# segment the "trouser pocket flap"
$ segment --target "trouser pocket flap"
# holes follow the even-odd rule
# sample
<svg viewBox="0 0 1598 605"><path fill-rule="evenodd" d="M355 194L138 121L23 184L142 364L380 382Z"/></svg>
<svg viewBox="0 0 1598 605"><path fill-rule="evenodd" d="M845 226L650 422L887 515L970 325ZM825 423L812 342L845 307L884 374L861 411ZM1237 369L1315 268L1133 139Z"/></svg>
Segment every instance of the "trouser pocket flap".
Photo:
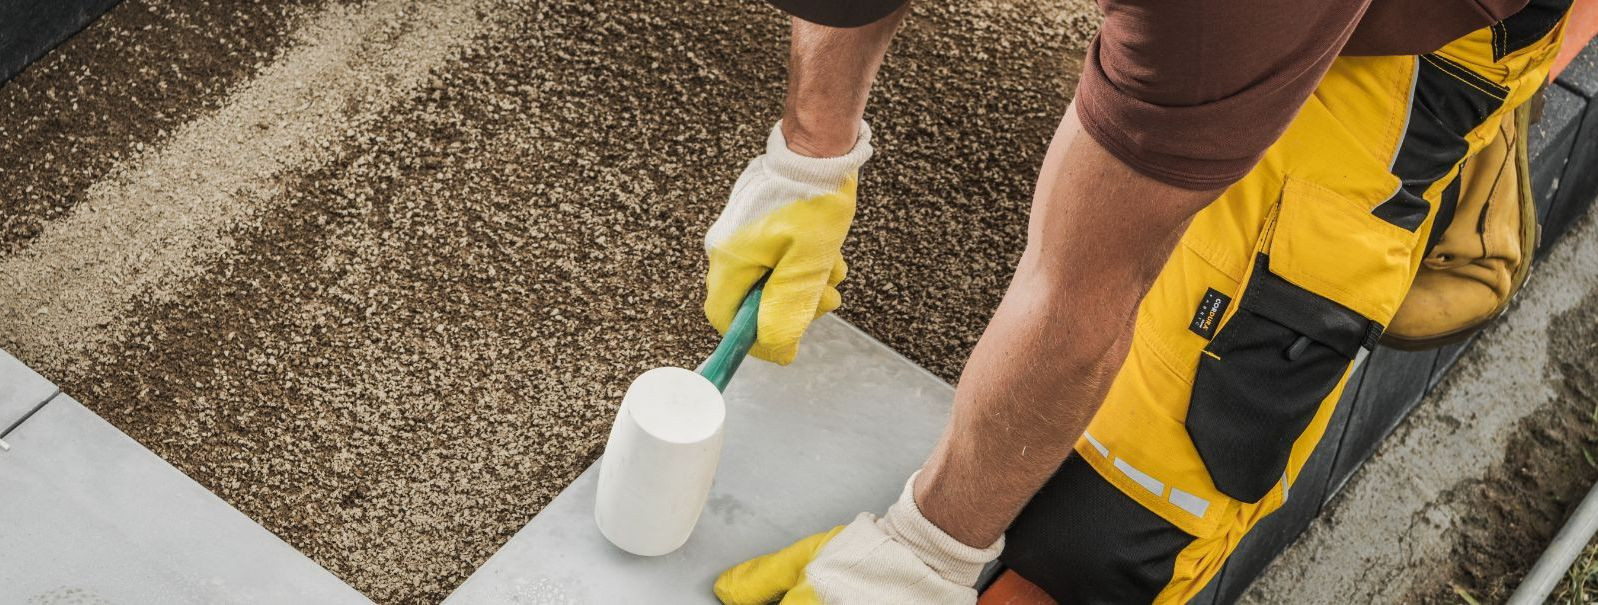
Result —
<svg viewBox="0 0 1598 605"><path fill-rule="evenodd" d="M1242 502L1259 502L1283 476L1293 443L1309 424L1322 401L1334 390L1360 348L1380 332L1369 320L1331 300L1290 283L1269 271L1269 256L1260 253L1237 311L1205 350L1196 373L1186 423L1193 442L1218 490Z"/></svg>

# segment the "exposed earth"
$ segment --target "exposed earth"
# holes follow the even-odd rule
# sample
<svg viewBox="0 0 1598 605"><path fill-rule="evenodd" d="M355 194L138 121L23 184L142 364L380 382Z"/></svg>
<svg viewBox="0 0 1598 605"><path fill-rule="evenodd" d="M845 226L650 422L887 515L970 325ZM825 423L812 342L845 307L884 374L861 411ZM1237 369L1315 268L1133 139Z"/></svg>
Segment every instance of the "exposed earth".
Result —
<svg viewBox="0 0 1598 605"><path fill-rule="evenodd" d="M0 90L0 232L0 344L149 448L379 603L438 602L595 458L623 387L643 368L696 363L714 344L699 312L702 237L743 163L756 154L781 105L786 20L760 3L726 0L660 3L609 12L589 3L459 0L425 2L128 0ZM886 66L869 114L880 154L867 168L860 212L851 239L843 316L946 379L954 379L1018 258L1036 165L1073 89L1082 44L1096 27L1087 2L1024 1L919 5Z"/></svg>
<svg viewBox="0 0 1598 605"><path fill-rule="evenodd" d="M1598 363L1598 292L1591 293L1580 306L1560 314L1546 331L1554 363L1549 370L1551 381L1558 394L1553 404L1523 420L1511 438L1503 463L1479 480L1464 482L1449 495L1448 505L1474 511L1478 521L1461 525L1451 552L1455 565L1440 585L1430 587L1421 601L1432 603L1457 603L1461 592L1484 602L1505 602L1567 518L1598 479Z"/></svg>

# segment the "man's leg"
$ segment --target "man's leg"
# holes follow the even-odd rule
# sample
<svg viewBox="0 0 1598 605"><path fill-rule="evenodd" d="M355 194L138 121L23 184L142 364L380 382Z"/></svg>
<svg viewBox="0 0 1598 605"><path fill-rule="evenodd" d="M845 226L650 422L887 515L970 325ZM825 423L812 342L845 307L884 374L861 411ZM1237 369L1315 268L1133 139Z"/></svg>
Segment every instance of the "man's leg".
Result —
<svg viewBox="0 0 1598 605"><path fill-rule="evenodd" d="M1029 499L1059 467L1100 404L1128 349L1136 306L1164 264L1191 215L1213 200L1218 192L1189 191L1156 181L1127 167L1081 130L1073 105L1057 130L1043 163L1031 213L1027 246L1012 282L960 377L951 422L916 482L916 501L927 517L952 536L969 545L989 545L1001 535Z"/></svg>
<svg viewBox="0 0 1598 605"><path fill-rule="evenodd" d="M1463 159L1475 153L1544 78L1556 31L1517 54L1469 37L1426 57L1364 57L1340 59L1293 124L1250 175L1199 214L1143 304L1129 359L1114 380L1103 411L1094 419L1072 456L1027 506L1012 528L1001 561L1063 602L1183 602L1208 584L1251 527L1299 494L1299 473L1323 435L1354 360L1392 319L1425 249L1428 232ZM1406 204L1419 212L1393 212Z"/></svg>

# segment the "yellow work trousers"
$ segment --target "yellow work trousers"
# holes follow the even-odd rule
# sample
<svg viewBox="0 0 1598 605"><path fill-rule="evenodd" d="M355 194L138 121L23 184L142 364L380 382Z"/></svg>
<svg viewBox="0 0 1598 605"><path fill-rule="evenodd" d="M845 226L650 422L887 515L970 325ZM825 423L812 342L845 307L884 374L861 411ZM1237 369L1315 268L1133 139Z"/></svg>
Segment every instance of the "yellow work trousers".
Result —
<svg viewBox="0 0 1598 605"><path fill-rule="evenodd" d="M1414 279L1436 216L1463 161L1487 145L1516 107L1530 100L1545 80L1562 32L1561 7L1527 35L1530 23L1506 21L1478 31L1426 56L1340 57L1289 127L1253 170L1195 217L1138 310L1133 345L1100 410L1066 463L1011 527L1003 563L1062 602L1187 602L1210 582L1247 532L1289 499L1301 469L1322 437L1352 370L1376 344Z"/></svg>

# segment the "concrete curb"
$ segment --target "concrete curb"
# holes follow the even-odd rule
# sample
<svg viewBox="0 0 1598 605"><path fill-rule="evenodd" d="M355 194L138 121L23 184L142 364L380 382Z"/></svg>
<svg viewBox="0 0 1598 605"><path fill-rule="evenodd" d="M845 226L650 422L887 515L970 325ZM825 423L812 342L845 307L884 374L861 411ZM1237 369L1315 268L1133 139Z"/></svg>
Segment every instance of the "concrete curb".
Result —
<svg viewBox="0 0 1598 605"><path fill-rule="evenodd" d="M0 3L0 85L9 80L30 64L80 30L121 0L16 0Z"/></svg>

